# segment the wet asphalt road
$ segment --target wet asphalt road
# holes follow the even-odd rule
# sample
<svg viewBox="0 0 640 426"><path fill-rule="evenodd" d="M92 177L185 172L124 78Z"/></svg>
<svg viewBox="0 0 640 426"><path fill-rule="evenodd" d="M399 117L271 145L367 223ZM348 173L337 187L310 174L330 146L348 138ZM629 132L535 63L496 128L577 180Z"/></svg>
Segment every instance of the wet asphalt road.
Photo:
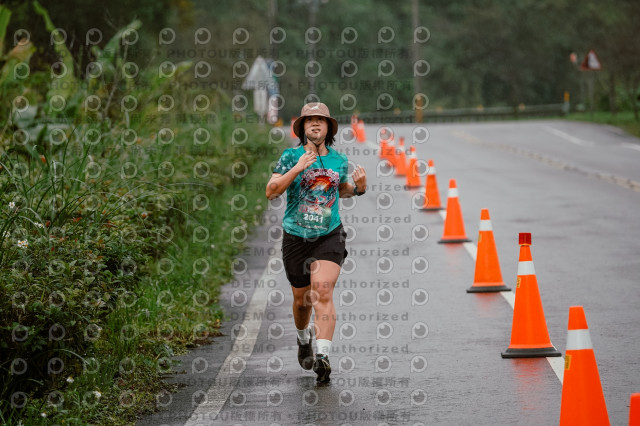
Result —
<svg viewBox="0 0 640 426"><path fill-rule="evenodd" d="M404 190L404 179L388 174L374 150L380 125L366 125L368 143L344 142L337 147L367 169L369 189L364 197L343 201L342 218L351 240L346 244L350 254L333 294L339 316L330 357L333 368L331 385L317 387L313 373L300 369L296 357L295 331L290 312L292 299L280 259L279 227L284 208L283 199L272 203L263 223L235 265L238 279L224 287L221 298L228 315L221 338L186 355L172 380L186 385L179 393L159 398L160 412L141 420L138 425L335 424L554 425L559 419L562 384L546 359L502 359L499 353L509 346L513 310L500 294L466 294L473 281L474 262L464 246L436 244L444 229L441 215L417 210L424 189ZM434 159L442 203L446 204L448 180L456 178L468 237L477 243L480 208L489 208L503 276L508 286L515 288L519 232L532 232L532 254L551 342L564 354L569 305L584 305L611 424L627 424L630 393L640 391L640 291L637 283L640 271L640 141L609 127L560 121L528 121L501 123L423 125L429 131L428 141L415 144L418 160ZM426 134L414 125L390 125L397 139L404 135L407 146Z"/></svg>

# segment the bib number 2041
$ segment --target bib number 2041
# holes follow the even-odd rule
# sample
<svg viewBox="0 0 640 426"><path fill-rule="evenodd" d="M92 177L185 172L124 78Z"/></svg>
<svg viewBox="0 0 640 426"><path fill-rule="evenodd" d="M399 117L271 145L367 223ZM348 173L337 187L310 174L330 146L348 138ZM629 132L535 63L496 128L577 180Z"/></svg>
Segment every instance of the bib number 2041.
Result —
<svg viewBox="0 0 640 426"><path fill-rule="evenodd" d="M331 221L331 211L329 207L315 205L301 204L299 208L297 220L298 224L303 227L313 229L327 229Z"/></svg>
<svg viewBox="0 0 640 426"><path fill-rule="evenodd" d="M314 222L320 224L322 224L324 219L322 215L320 215L309 213L304 213L303 216L303 220L306 222Z"/></svg>

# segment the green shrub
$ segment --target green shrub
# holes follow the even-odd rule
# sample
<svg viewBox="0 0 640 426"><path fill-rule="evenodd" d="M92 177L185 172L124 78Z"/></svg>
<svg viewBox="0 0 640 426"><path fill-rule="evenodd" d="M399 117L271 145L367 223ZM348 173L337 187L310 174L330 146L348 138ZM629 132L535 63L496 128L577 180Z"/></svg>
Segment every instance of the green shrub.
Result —
<svg viewBox="0 0 640 426"><path fill-rule="evenodd" d="M136 81L121 74L127 53L118 42L127 28L139 28L138 21L121 30L102 50L93 47L94 61L101 63L105 78L80 81L71 74L68 78L74 90L60 91L48 72L33 70L26 80L14 81L6 70L29 57L14 58L0 69L0 91L14 101L4 102L0 110L4 121L0 137L0 351L0 420L12 425L20 420L36 424L45 418L67 423L122 424L139 413L153 409L154 394L172 389L158 380L171 364L170 357L188 347L204 343L217 334L222 315L217 302L218 287L232 278L231 261L244 244L230 241L229 234L236 225L249 232L266 205L263 191L254 191L266 178L267 166L280 148L268 145L268 128L241 124L251 142L238 147L229 145L237 125L230 115L230 101L221 93L210 93L212 108L200 116L189 110L199 93L188 89L190 62L180 63L173 78L158 77L157 66L141 69ZM156 106L165 95L172 96L177 108L170 114L159 113ZM228 205L238 193L247 193L247 209L232 212ZM247 170L246 177L233 177L232 166L240 161ZM138 106L129 112L118 107L134 97ZM102 106L92 111L84 104L94 95ZM54 27L43 8L37 8L50 32ZM196 263L208 265L205 273L193 273ZM208 238L194 240L194 235L207 234ZM60 55L66 55L64 45L59 45Z"/></svg>

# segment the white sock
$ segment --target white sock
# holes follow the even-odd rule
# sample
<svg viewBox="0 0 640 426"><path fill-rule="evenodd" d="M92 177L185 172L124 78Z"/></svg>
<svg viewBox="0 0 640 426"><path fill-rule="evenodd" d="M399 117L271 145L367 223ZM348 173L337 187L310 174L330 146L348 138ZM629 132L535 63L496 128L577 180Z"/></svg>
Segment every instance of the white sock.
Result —
<svg viewBox="0 0 640 426"><path fill-rule="evenodd" d="M308 344L310 340L311 336L311 335L309 327L308 325L304 330L296 329L297 331L298 338L301 344Z"/></svg>
<svg viewBox="0 0 640 426"><path fill-rule="evenodd" d="M330 351L332 343L332 341L331 340L321 339L317 339L316 342L317 351L315 351L319 354L323 354L328 355Z"/></svg>

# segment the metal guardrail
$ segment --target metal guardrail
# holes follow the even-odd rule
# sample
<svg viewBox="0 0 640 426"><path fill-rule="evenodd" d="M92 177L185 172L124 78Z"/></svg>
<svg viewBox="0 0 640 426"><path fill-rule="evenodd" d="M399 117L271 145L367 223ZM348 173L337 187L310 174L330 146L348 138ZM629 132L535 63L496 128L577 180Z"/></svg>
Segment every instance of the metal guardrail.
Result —
<svg viewBox="0 0 640 426"><path fill-rule="evenodd" d="M567 113L566 104L555 104L527 106L523 105L514 107L485 107L433 110L426 110L422 112L422 122L449 122L478 121L525 118L538 117L549 117L562 116ZM390 111L369 112L359 113L357 117L367 123L412 123L416 122L416 114L415 110L394 112ZM351 119L351 115L338 115L333 117L341 124L350 123Z"/></svg>

